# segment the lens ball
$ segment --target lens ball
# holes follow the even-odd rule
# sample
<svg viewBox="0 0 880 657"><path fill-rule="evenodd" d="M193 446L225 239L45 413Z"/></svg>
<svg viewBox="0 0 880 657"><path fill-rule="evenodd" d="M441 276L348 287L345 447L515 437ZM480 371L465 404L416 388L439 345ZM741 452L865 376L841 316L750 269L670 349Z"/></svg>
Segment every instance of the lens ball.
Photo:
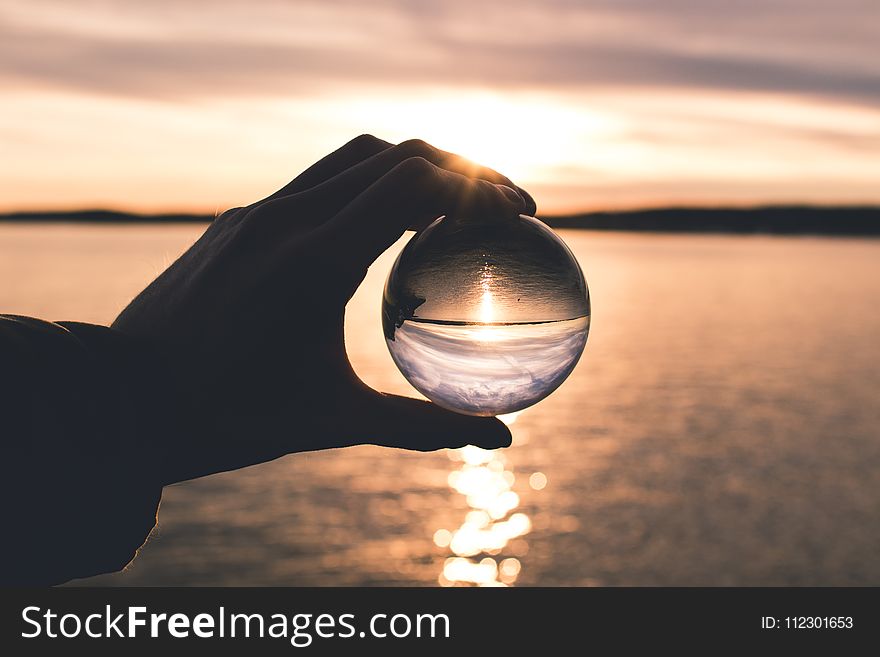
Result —
<svg viewBox="0 0 880 657"><path fill-rule="evenodd" d="M590 321L589 292L579 264L567 246L548 226L533 217L523 216L497 221L442 217L410 240L394 263L384 288L382 313L384 334L391 356L403 375L416 389L438 405L463 414L486 416L510 413L535 404L555 390L573 370L586 344Z"/></svg>

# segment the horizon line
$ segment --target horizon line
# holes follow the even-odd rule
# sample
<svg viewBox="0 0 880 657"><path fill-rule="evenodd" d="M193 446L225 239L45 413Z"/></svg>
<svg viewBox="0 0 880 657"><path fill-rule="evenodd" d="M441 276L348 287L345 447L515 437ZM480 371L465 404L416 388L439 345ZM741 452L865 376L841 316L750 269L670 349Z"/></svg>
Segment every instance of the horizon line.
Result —
<svg viewBox="0 0 880 657"><path fill-rule="evenodd" d="M552 228L578 230L677 233L809 235L848 237L880 237L880 205L802 205L725 206L687 206L618 210L590 211L577 214L555 215L538 214L538 219ZM0 214L0 224L55 224L85 225L208 224L219 214L139 214L108 210L72 210L68 211L36 211Z"/></svg>
<svg viewBox="0 0 880 657"><path fill-rule="evenodd" d="M557 219L585 217L601 215L625 215L679 211L688 213L697 212L745 212L792 210L815 211L880 211L880 202L837 202L821 203L792 201L794 202L720 203L678 203L607 207L603 208L585 208L577 210L560 212L536 213L539 218ZM222 214L227 210L211 212L181 209L177 210L147 211L128 210L111 207L89 206L74 206L63 209L24 209L0 211L0 221L32 218L36 220L42 217L73 217L87 215L130 217L148 222L152 219L162 219L174 217L189 218L194 221L212 219Z"/></svg>

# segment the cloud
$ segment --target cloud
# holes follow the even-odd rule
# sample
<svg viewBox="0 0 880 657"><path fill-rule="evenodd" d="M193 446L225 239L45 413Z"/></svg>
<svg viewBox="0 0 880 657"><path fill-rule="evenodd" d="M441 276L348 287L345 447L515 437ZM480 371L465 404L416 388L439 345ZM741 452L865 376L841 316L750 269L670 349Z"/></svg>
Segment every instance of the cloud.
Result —
<svg viewBox="0 0 880 657"><path fill-rule="evenodd" d="M77 3L75 14L61 2L19 2L0 5L0 77L8 88L33 86L166 99L233 97L245 95L294 96L352 85L433 85L519 87L582 90L597 87L668 87L720 90L769 91L880 105L880 66L875 55L880 12L876 3L818 1L718 3L676 0L660 3L641 0L622 2L468 2L293 3L285 4L232 1L207 5L195 0L132 4Z"/></svg>
<svg viewBox="0 0 880 657"><path fill-rule="evenodd" d="M876 201L880 140L880 4L875 0L662 0L460 0L290 1L253 0L0 0L0 98L6 119L0 126L5 207L107 206L144 210L215 209L261 196L355 133L371 130L393 142L416 135L505 171L535 191L544 210L679 202Z"/></svg>

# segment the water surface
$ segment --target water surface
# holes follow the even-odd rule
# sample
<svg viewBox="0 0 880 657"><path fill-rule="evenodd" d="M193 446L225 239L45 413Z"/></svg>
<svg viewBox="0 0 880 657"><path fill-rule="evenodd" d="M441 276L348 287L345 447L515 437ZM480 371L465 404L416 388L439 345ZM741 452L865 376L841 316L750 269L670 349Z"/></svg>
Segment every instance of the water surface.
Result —
<svg viewBox="0 0 880 657"><path fill-rule="evenodd" d="M880 241L818 238L626 234L562 231L590 282L593 310L589 344L573 374L552 396L507 421L512 425L514 447L492 453L473 448L428 454L364 447L291 456L268 464L166 488L158 530L135 563L123 573L85 580L92 585L284 585L505 583L519 585L689 585L880 584ZM52 318L109 322L128 299L200 233L199 226L56 226L0 225L0 310ZM356 370L371 385L393 392L415 394L393 365L384 343L379 311L382 288L394 251L380 258L348 309L347 342Z"/></svg>

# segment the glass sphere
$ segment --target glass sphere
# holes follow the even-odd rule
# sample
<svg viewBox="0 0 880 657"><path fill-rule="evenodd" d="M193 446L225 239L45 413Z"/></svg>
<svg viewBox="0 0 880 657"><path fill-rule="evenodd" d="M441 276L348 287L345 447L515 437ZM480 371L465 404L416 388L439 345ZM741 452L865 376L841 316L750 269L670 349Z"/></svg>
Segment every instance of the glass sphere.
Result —
<svg viewBox="0 0 880 657"><path fill-rule="evenodd" d="M550 228L533 217L522 216L495 221L442 217L411 239L399 255L390 272L384 289L382 314L384 334L392 358L407 380L420 392L440 406L463 414L487 416L509 413L531 406L553 392L572 372L584 348L590 324L589 290L575 256Z"/></svg>

